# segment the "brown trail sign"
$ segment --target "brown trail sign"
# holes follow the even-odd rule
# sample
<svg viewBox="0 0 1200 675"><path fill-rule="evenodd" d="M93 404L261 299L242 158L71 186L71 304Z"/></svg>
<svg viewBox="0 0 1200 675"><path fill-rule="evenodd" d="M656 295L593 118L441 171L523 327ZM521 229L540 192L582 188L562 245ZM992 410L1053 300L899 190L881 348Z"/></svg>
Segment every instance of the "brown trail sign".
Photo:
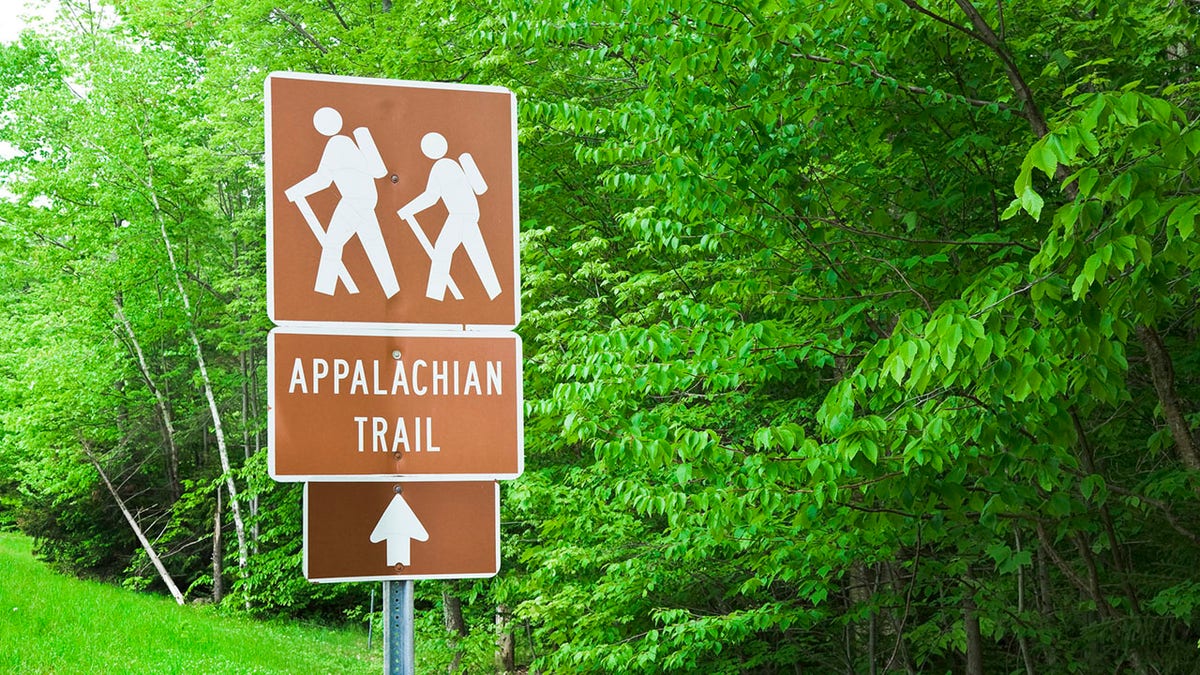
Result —
<svg viewBox="0 0 1200 675"><path fill-rule="evenodd" d="M346 335L322 334L276 329L270 333L268 346L269 462L272 478L284 481L331 480L351 478L362 480L430 480L514 478L523 471L522 361L520 339L513 333L487 334L474 333Z"/></svg>
<svg viewBox="0 0 1200 675"><path fill-rule="evenodd" d="M304 509L304 566L307 579L322 582L344 581L491 577L499 571L499 485L494 481L414 483L310 483L306 486Z"/></svg>
<svg viewBox="0 0 1200 675"><path fill-rule="evenodd" d="M514 94L501 87L412 82L293 73L272 73L265 82L266 116L268 314L276 324L330 322L358 326L467 326L514 327L519 319L516 106Z"/></svg>

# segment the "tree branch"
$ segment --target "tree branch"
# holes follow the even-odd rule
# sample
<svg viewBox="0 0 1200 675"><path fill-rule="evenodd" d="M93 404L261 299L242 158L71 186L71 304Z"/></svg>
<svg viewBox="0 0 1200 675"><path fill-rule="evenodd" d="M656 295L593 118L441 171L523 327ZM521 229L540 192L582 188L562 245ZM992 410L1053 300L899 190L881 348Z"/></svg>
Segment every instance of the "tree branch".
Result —
<svg viewBox="0 0 1200 675"><path fill-rule="evenodd" d="M871 75L877 79L891 83L898 88L915 94L924 95L932 94L934 90L924 87L902 83L895 77L882 72L869 65L851 61L830 58L813 54L799 53L792 53L796 57L815 62L868 70ZM976 107L995 107L1001 110L1008 110L1012 107L1000 102L984 100L943 92L948 97L960 100Z"/></svg>
<svg viewBox="0 0 1200 675"><path fill-rule="evenodd" d="M902 0L903 3L915 11L934 20L935 21L975 39L980 39L980 36L975 33L970 29L954 22L947 18L935 13L921 5L914 0Z"/></svg>
<svg viewBox="0 0 1200 675"><path fill-rule="evenodd" d="M1165 420L1175 442L1181 462L1190 470L1194 472L1200 471L1200 459L1189 423L1181 409L1179 397L1175 387L1175 378L1172 360L1159 334L1151 326L1143 325L1135 330L1146 352L1153 382Z"/></svg>
<svg viewBox="0 0 1200 675"><path fill-rule="evenodd" d="M913 244L947 245L958 246L969 246L1018 247L1034 253L1038 252L1039 248L1025 243L1014 241L947 240L943 239L918 239L857 228L843 223L836 219L820 219L822 221L841 229L856 234Z"/></svg>
<svg viewBox="0 0 1200 675"><path fill-rule="evenodd" d="M350 27L342 16L333 0L326 0L326 4L344 29L350 30Z"/></svg>
<svg viewBox="0 0 1200 675"><path fill-rule="evenodd" d="M187 602L156 553L153 545L148 539L132 513L129 510L96 457L91 451L90 446L87 440L81 438L81 446L84 453L96 470L148 557L154 565L160 577L179 606L183 606Z"/></svg>
<svg viewBox="0 0 1200 675"><path fill-rule="evenodd" d="M990 49L1000 58L1007 76L1022 104L1022 113L1030 124L1036 136L1040 138L1048 134L1048 125L1039 107L1035 103L1031 89L1025 81L1012 57L1005 48L1002 40L993 30L970 0L954 0L970 20L975 30L965 32L982 43ZM910 4L910 0L905 0L906 4Z"/></svg>
<svg viewBox="0 0 1200 675"><path fill-rule="evenodd" d="M308 31L295 19L279 8L272 8L270 14L289 24L295 32L319 50L323 54L327 54L328 50Z"/></svg>

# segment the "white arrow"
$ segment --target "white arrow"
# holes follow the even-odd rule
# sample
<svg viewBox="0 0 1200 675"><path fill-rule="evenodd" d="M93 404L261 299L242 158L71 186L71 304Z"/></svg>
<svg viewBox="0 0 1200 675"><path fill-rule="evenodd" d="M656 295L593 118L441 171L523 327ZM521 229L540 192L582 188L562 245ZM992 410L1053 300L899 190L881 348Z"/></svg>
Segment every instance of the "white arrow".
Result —
<svg viewBox="0 0 1200 675"><path fill-rule="evenodd" d="M387 539L387 564L390 566L398 563L406 566L410 564L410 540L427 541L430 535L400 494L396 494L374 528L369 539L373 544Z"/></svg>

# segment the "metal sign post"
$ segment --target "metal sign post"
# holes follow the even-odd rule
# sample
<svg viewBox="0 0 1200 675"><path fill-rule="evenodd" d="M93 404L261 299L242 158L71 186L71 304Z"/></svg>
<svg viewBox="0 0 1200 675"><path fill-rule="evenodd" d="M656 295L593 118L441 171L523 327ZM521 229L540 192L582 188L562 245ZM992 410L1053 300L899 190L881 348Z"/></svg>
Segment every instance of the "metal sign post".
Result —
<svg viewBox="0 0 1200 675"><path fill-rule="evenodd" d="M410 580L384 582L384 607L386 611L386 618L384 622L384 675L415 675L414 622L414 582Z"/></svg>

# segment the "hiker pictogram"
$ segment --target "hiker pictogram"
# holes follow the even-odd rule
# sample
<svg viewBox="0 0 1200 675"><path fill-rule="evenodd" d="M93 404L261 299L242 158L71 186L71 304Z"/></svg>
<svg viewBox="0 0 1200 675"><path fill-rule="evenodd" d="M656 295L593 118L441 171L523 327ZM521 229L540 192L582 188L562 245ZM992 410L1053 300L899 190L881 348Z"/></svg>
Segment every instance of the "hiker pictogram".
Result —
<svg viewBox="0 0 1200 675"><path fill-rule="evenodd" d="M378 198L375 180L386 175L387 171L368 127L359 127L353 130L353 138L340 133L343 123L341 114L333 107L322 107L313 115L313 127L323 135L329 137L315 172L289 188L284 193L288 200L296 205L322 248L315 279L314 291L333 296L340 280L350 294L357 294L359 290L343 261L343 252L347 243L356 235L366 253L371 266L386 297L391 298L399 291L399 286L375 210ZM333 185L341 197L332 214L327 229L322 226L306 198Z"/></svg>
<svg viewBox="0 0 1200 675"><path fill-rule="evenodd" d="M479 226L480 212L477 196L486 193L487 185L470 153L460 154L457 161L446 156L449 142L439 132L428 132L420 141L421 152L434 162L424 191L398 210L398 215L407 222L432 262L425 294L429 298L443 302L447 289L456 300L464 298L451 273L452 258L460 246L464 249L490 300L501 294L501 287ZM433 206L441 201L449 214L437 237L436 243L432 243L415 218L416 214Z"/></svg>

